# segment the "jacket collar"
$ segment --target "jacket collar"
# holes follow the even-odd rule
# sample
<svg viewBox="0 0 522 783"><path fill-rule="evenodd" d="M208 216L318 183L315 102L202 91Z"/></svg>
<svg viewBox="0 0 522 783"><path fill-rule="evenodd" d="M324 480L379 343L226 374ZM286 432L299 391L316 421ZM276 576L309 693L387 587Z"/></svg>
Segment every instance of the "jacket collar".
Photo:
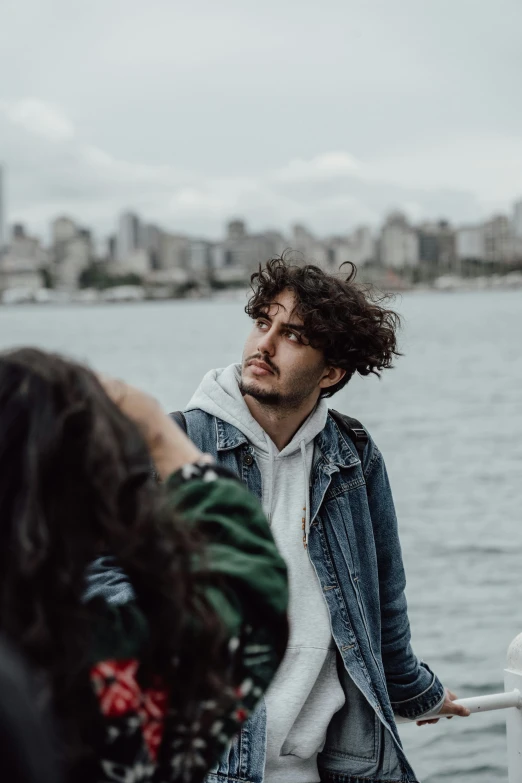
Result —
<svg viewBox="0 0 522 783"><path fill-rule="evenodd" d="M237 428L231 424L221 419L216 417L216 435L217 451L227 451L238 447L249 442L246 436Z"/></svg>
<svg viewBox="0 0 522 783"><path fill-rule="evenodd" d="M359 459L354 446L348 435L342 431L340 429L329 414L325 427L317 437L315 443L318 450L322 455L325 461L327 470L330 467L344 468L350 467L358 463Z"/></svg>
<svg viewBox="0 0 522 783"><path fill-rule="evenodd" d="M316 447L321 453L327 466L343 468L352 466L359 461L355 448L347 435L341 431L330 415L328 416L326 424L315 440ZM249 443L248 439L239 429L222 419L216 418L216 438L218 451L228 451Z"/></svg>

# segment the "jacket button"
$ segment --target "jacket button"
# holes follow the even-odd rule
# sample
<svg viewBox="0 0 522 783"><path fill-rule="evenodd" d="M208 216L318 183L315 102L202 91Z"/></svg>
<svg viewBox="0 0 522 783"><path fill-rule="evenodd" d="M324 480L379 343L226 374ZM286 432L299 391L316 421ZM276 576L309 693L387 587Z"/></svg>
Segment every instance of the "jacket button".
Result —
<svg viewBox="0 0 522 783"><path fill-rule="evenodd" d="M249 466L253 465L254 460L253 455L247 452L243 457L243 461L244 465Z"/></svg>

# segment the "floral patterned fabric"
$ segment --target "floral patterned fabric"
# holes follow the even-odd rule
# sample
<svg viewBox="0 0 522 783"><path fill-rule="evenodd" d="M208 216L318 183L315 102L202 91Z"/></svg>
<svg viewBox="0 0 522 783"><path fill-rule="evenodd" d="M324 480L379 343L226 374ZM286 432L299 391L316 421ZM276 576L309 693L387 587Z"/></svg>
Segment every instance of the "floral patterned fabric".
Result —
<svg viewBox="0 0 522 783"><path fill-rule="evenodd" d="M123 625L116 616L120 612L140 612L134 600L119 606L102 590L108 609L104 633L98 649L105 656L108 650L107 623L115 629L114 657L94 660L90 673L92 687L104 718L105 742L99 760L95 783L199 783L221 756L268 686L284 653L287 636L286 606L287 602L286 569L276 550L265 519L257 503L236 478L220 467L202 463L184 467L166 482L170 497L188 522L212 530L217 542L214 550L211 538L208 547L209 561L219 575L222 588L213 587L207 596L229 630L228 645L220 665L230 672L234 685L224 700L230 706L224 715L222 706L209 699L196 704L190 724L181 723L170 695L159 679L147 688L141 684L139 650L143 641L137 633L134 657L128 657L129 640L120 638ZM101 572L92 571L92 583L99 585ZM118 582L121 595L121 574Z"/></svg>
<svg viewBox="0 0 522 783"><path fill-rule="evenodd" d="M165 718L168 706L168 695L161 687L161 682L156 689L141 689L136 676L140 663L136 660L100 662L91 669L91 680L97 696L102 714L110 721L132 716L133 721L139 724L145 746L152 761L156 761L163 734Z"/></svg>
<svg viewBox="0 0 522 783"><path fill-rule="evenodd" d="M148 783L152 781L156 783L194 783L203 779L208 770L224 751L228 743L248 717L262 693L262 689L247 678L230 694L233 706L227 714L223 715L214 701L202 701L190 725L181 725L169 700L169 695L158 680L154 688L142 688L138 681L139 660L126 660L108 660L94 665L91 670L91 680L106 725L106 745L100 761L99 783ZM262 646L245 644L243 651L238 638L229 641L230 656L237 661L268 652Z"/></svg>

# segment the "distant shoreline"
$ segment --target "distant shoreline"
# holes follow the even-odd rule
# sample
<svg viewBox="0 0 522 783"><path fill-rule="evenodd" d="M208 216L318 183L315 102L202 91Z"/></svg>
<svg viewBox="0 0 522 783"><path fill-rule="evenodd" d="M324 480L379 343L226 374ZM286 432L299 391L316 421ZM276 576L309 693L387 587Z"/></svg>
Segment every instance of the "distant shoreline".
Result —
<svg viewBox="0 0 522 783"><path fill-rule="evenodd" d="M207 290L203 291L193 290L185 296L167 296L163 290L157 296L154 291L141 286L121 286L103 290L87 289L69 292L42 288L34 292L22 289L7 289L0 297L0 306L10 307L22 305L80 305L84 306L106 304L166 302L200 302L205 301L246 302L249 291L249 287L211 291ZM391 294L402 294L434 292L441 293L503 291L522 290L522 272L513 272L506 275L496 275L474 278L460 278L449 276L439 278L431 285L420 283L407 286L382 289Z"/></svg>

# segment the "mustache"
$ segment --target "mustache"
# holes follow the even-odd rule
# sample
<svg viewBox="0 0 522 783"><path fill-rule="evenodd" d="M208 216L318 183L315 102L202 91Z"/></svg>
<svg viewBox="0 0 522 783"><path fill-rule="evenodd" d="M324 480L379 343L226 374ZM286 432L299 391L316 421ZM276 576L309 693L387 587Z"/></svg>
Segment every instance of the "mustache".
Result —
<svg viewBox="0 0 522 783"><path fill-rule="evenodd" d="M259 353L249 356L245 361L245 366L249 362L253 360L261 361L265 363L274 373L274 374L279 375L279 370L275 364L272 361L268 355L263 355Z"/></svg>

